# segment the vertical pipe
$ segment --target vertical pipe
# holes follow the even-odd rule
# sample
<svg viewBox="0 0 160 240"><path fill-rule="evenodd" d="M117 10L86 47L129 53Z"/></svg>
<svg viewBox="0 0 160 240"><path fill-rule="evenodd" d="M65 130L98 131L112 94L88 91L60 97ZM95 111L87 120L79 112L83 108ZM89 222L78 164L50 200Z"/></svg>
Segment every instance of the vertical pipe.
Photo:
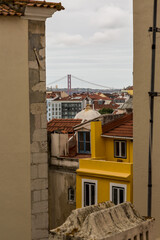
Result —
<svg viewBox="0 0 160 240"><path fill-rule="evenodd" d="M152 50L151 75L151 84L150 88L151 92L150 97L150 121L149 140L149 150L148 167L148 216L152 217L151 216L152 204L152 153L153 135L153 127L154 101L154 92L155 74L155 69L156 51L156 33L157 15L157 0L154 0L153 19L153 25L152 32L153 30L152 43Z"/></svg>

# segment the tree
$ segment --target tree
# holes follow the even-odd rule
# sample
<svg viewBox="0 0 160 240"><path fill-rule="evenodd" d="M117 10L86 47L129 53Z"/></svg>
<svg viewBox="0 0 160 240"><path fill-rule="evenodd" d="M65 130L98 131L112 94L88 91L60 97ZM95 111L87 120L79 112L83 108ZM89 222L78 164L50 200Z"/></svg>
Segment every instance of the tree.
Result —
<svg viewBox="0 0 160 240"><path fill-rule="evenodd" d="M99 110L99 113L102 114L108 114L106 113L110 114L113 113L113 109L111 108L103 108Z"/></svg>

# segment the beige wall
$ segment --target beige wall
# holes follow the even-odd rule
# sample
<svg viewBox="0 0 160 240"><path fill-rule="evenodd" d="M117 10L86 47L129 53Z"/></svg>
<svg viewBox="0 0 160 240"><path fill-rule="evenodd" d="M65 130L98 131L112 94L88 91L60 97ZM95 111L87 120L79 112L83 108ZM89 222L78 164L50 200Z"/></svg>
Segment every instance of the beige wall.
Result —
<svg viewBox="0 0 160 240"><path fill-rule="evenodd" d="M148 32L148 28L153 25L153 1L147 0L133 0L134 26L134 151L133 155L134 169L134 195L134 203L136 207L141 214L147 215L147 211L148 171L148 158L149 136L149 100L148 91L150 91L151 71L151 52L152 34ZM155 98L154 126L153 149L153 186L152 190L153 194L152 203L152 216L156 218L156 231L157 239L160 239L160 189L159 185L160 179L160 145L159 147L160 139L160 98ZM160 35L157 33L156 69L155 90L156 91L160 92L160 43L159 39ZM157 26L160 27L160 3L158 0L158 19Z"/></svg>
<svg viewBox="0 0 160 240"><path fill-rule="evenodd" d="M31 216L30 195L30 135L29 116L28 65L28 21L20 19L19 17L1 17L0 18L0 107L1 111L0 124L0 199L0 231L1 239L6 240L10 239L15 240L22 238L25 240L31 240L31 235L30 227L31 222L30 220Z"/></svg>
<svg viewBox="0 0 160 240"><path fill-rule="evenodd" d="M53 133L55 134L51 134L51 156L67 156L68 154L68 134L63 134Z"/></svg>

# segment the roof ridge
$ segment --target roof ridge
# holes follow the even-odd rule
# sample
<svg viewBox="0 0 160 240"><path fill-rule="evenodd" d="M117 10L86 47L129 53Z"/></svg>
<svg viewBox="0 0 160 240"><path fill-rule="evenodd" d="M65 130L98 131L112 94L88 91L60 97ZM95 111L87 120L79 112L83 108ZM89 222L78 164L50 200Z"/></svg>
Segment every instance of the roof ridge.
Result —
<svg viewBox="0 0 160 240"><path fill-rule="evenodd" d="M118 127L124 123L125 123L133 119L133 113L129 114L126 114L126 115L112 121L103 125L102 128L102 134L112 130L113 129L117 127Z"/></svg>

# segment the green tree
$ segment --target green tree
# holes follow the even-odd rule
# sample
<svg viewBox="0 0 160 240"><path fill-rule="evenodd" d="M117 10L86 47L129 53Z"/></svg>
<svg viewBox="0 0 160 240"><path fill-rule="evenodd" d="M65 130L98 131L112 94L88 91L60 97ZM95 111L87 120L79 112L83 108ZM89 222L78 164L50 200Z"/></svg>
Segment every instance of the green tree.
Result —
<svg viewBox="0 0 160 240"><path fill-rule="evenodd" d="M106 113L110 114L113 113L113 109L109 108L103 108L99 110L99 113L102 114L108 114Z"/></svg>

